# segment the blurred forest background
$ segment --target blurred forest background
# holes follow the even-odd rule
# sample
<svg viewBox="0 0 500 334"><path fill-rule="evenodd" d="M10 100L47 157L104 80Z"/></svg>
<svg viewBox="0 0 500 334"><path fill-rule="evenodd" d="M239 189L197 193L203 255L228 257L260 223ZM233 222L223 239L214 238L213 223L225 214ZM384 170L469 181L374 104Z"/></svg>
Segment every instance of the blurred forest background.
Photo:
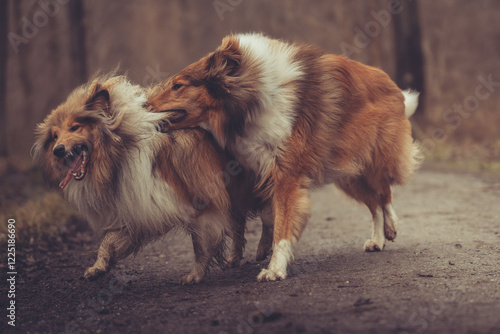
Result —
<svg viewBox="0 0 500 334"><path fill-rule="evenodd" d="M0 174L13 169L27 170L31 168L30 150L35 126L78 85L84 82L97 70L111 70L119 64L135 83L146 85L155 84L216 48L224 36L232 32L258 31L286 40L316 44L331 53L344 54L356 60L382 68L403 88L413 88L422 92L421 104L413 120L415 137L422 142L429 161L442 159L458 163L467 159L490 163L500 160L500 135L497 127L500 123L500 63L500 0L445 0L441 1L419 0L337 0L292 1L288 0L147 0L143 1L51 0L1 0L0 5L0 51Z"/></svg>
<svg viewBox="0 0 500 334"><path fill-rule="evenodd" d="M81 266L87 263L99 237L67 204L56 190L49 190L30 155L35 127L79 85L85 82L97 71L110 71L118 66L135 83L146 86L155 85L216 48L226 34L242 32L259 32L290 41L315 44L330 53L343 54L360 62L381 68L403 89L412 88L421 92L420 105L411 120L414 136L422 145L429 168L483 172L498 182L500 176L500 0L141 0L0 0L0 249L7 248L7 219L16 219L16 260L21 271L19 294L21 298L19 324L36 326L34 332L41 332L53 323L58 325L69 319L83 321L80 315L94 308L103 290L78 283ZM497 197L497 184L482 184L451 196L462 184L447 187L462 176L422 173L427 183L419 185L417 196L427 198L412 208L414 215L422 215L421 207L434 198L438 204L424 212L433 219L416 228L422 229L436 223L436 235L448 233L448 225L457 230L447 239L431 239L436 245L421 245L407 264L412 268L381 275L367 267L367 282L374 277L385 279L378 285L369 284L352 291L354 306L348 306L347 298L338 298L342 317L351 313L356 320L376 319L376 328L386 328L388 323L383 316L395 310L379 303L376 296L402 307L393 314L397 317L413 307L432 311L425 316L421 311L412 325L424 322L425 327L397 327L397 331L424 331L434 318L453 329L468 321L478 325L497 310L483 300L499 273L482 258L498 250L487 241L496 239L498 220L484 202L475 207L482 225L473 226L483 234L469 234L469 213L455 213L462 203L479 203L483 197L479 196L475 202L468 202L479 190ZM191 323L205 324L185 296L185 291L173 289L156 270L150 277L161 277L161 289L168 289L161 297L141 283L139 288L116 299L99 313L99 326L105 324L102 319L112 319L113 332L125 332L129 325L123 317L135 311L146 325L170 322L189 317ZM140 291L144 296L156 294L149 315L143 315L144 303L133 309L127 306L128 300L138 299L133 291ZM385 288L392 286L406 293L392 298L368 293L381 285ZM282 324L297 313L277 308L264 321L280 319ZM338 262L341 270L346 260L358 258L342 252L338 257L320 257L327 264ZM243 292L237 299L254 292L244 280L233 285ZM203 332L222 328L224 321L212 320ZM328 271L328 284L354 273L346 271L335 279ZM224 318L246 308L242 303L227 313ZM307 286L323 295L317 280ZM43 294L28 304L22 302L42 290ZM262 311L252 308L250 320L261 316ZM413 292L422 295L422 299L407 301ZM447 246L461 253L453 270L455 255ZM303 269L321 262L304 260ZM439 262L434 257L446 248L446 255ZM460 299L447 299L444 291L448 291ZM391 258L391 267L398 267L398 258ZM322 318L310 317L309 322L328 317L322 309ZM7 261L1 261L0 269L6 271ZM342 324L329 315L329 323ZM493 287L490 300L499 295ZM258 270L255 263L245 270ZM210 297L214 293L202 292L202 296ZM205 305L191 298L203 310ZM456 323L457 316L467 319ZM461 243L450 242L456 236ZM480 239L488 233L490 239ZM171 318L180 313L183 318ZM467 181L462 185L477 184Z"/></svg>

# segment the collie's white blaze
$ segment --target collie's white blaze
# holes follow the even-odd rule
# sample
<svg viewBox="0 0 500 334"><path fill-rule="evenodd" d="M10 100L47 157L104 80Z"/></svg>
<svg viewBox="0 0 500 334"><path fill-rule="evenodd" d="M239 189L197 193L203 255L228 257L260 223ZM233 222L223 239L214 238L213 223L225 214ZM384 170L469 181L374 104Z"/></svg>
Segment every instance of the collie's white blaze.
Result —
<svg viewBox="0 0 500 334"><path fill-rule="evenodd" d="M259 87L260 93L258 97L260 101L258 109L248 115L244 135L236 138L234 152L238 159L247 167L255 171L257 175L265 175L276 158L284 148L288 138L290 137L296 116L297 91L293 83L301 78L304 74L301 68L301 64L293 59L297 52L297 48L282 42L269 39L261 34L242 34L235 36L239 41L239 47L243 57L248 63L257 64L260 75Z"/></svg>
<svg viewBox="0 0 500 334"><path fill-rule="evenodd" d="M110 187L117 187L113 198L102 198L96 191L96 186L89 177L79 182L73 182L65 188L64 193L66 198L89 222L95 230L112 228L127 227L131 233L138 232L147 238L162 235L181 223L187 224L181 217L188 218L194 214L194 210L180 203L174 191L153 168L156 152L161 149L161 135L157 128L161 115L148 112L142 106L146 101L146 97L143 91L139 86L135 86L126 81L122 81L109 88L114 116L113 120L121 127L133 131L136 135L137 140L134 147L123 150L124 154L119 177Z"/></svg>
<svg viewBox="0 0 500 334"><path fill-rule="evenodd" d="M384 227L384 222L381 208L378 207L373 218L372 235L371 239L367 240L364 246L364 250L368 252L379 251L383 250L385 242Z"/></svg>
<svg viewBox="0 0 500 334"><path fill-rule="evenodd" d="M292 242L288 240L282 240L277 244L273 244L273 254L271 260L267 269L263 269L260 273L257 278L260 281L271 281L285 279L287 275L287 269L288 265L293 259Z"/></svg>
<svg viewBox="0 0 500 334"><path fill-rule="evenodd" d="M403 90L402 93L405 99L404 103L405 105L405 114L408 118L412 116L416 110L416 109L418 105L418 101L419 93L415 91L409 90Z"/></svg>

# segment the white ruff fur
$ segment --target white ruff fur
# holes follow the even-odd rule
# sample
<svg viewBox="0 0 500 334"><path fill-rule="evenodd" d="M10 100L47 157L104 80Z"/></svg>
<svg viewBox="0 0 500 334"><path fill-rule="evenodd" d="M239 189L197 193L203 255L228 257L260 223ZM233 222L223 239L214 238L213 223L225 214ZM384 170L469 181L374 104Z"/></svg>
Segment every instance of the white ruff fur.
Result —
<svg viewBox="0 0 500 334"><path fill-rule="evenodd" d="M293 125L296 117L295 104L297 100L297 95L292 83L303 76L300 63L292 60L297 51L296 47L280 42L271 40L260 34L242 34L235 36L239 41L239 47L243 57L249 60L249 62L258 64L260 75L259 87L260 91L260 105L258 109L248 115L244 135L236 137L235 146L233 152L242 163L253 170L260 176L266 175L270 167L284 147L292 132Z"/></svg>
<svg viewBox="0 0 500 334"><path fill-rule="evenodd" d="M153 163L155 155L161 147L161 133L157 130L158 122L162 115L148 112L142 107L146 101L145 92L138 86L133 85L126 81L122 81L115 84L109 89L112 111L119 126L124 126L135 131L136 147L123 149L123 161L119 175L113 182L117 190L112 198L104 198L98 193L90 175L80 182L71 181L64 191L64 196L89 222L95 230L127 227L131 233L138 233L146 239L163 235L176 226L186 224L195 210L180 203L174 191L161 177L158 173L153 171ZM89 174L93 173L90 168Z"/></svg>

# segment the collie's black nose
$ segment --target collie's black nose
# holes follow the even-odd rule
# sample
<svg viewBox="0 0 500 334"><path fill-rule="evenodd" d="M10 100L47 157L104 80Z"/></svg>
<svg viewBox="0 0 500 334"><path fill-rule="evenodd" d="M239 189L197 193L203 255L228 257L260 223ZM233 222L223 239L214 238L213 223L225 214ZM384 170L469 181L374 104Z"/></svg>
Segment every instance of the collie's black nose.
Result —
<svg viewBox="0 0 500 334"><path fill-rule="evenodd" d="M63 158L64 157L66 153L65 146L61 144L59 145L58 145L54 148L53 153L56 157L61 158Z"/></svg>

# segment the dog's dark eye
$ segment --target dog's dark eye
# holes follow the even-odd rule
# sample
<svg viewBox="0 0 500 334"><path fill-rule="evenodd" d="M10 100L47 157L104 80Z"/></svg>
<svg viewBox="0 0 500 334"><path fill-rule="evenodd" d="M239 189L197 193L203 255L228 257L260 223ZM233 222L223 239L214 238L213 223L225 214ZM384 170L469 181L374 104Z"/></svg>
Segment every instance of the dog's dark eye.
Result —
<svg viewBox="0 0 500 334"><path fill-rule="evenodd" d="M56 134L53 135L53 140L57 140L58 139L58 135Z"/></svg>
<svg viewBox="0 0 500 334"><path fill-rule="evenodd" d="M69 131L72 132L74 132L79 129L79 125L74 125L76 126L71 127Z"/></svg>
<svg viewBox="0 0 500 334"><path fill-rule="evenodd" d="M183 85L179 83L178 83L174 85L173 84L172 90L176 91L182 87Z"/></svg>

